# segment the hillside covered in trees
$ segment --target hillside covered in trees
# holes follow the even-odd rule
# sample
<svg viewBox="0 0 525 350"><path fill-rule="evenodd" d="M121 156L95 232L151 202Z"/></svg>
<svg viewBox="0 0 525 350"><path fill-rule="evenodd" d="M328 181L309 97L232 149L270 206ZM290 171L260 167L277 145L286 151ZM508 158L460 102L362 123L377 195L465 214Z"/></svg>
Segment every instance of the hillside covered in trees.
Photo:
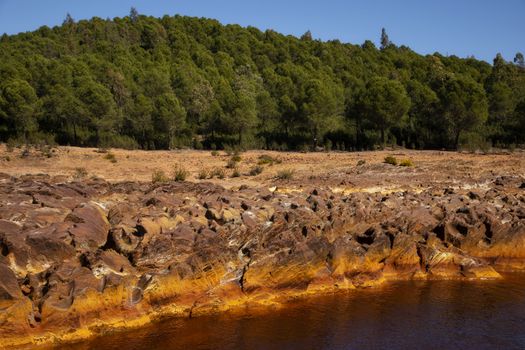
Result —
<svg viewBox="0 0 525 350"><path fill-rule="evenodd" d="M397 144L412 148L455 148L462 144L479 143L507 146L525 143L525 66L523 55L518 53L513 62L506 62L499 54L492 65L472 58L464 59L437 54L422 56L407 47L394 45L383 30L380 49L370 41L357 45L313 40L309 31L299 38L237 25L222 25L215 20L175 16L158 19L139 15L133 9L128 17L105 20L98 18L76 22L68 15L62 26L51 28L45 26L35 31L0 38L0 141L53 142L66 145L160 149L183 147L218 148L239 144L247 148L263 148L284 150L309 149L324 145L343 150L369 149L382 144Z"/></svg>

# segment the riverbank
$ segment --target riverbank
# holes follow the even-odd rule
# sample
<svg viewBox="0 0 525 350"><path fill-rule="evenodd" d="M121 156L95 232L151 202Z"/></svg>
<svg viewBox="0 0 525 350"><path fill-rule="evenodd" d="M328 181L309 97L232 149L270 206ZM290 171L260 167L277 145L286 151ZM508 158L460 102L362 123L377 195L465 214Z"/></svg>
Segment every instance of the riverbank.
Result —
<svg viewBox="0 0 525 350"><path fill-rule="evenodd" d="M41 344L76 340L101 335L113 329L140 327L164 317L175 316L187 318L241 308L277 307L296 297L348 289L373 287L393 280L428 279L500 279L499 271L525 269L525 201L524 154L480 155L433 152L385 152L358 154L267 154L273 161L263 161L261 152L249 152L241 155L238 178L196 179L202 165L224 168L230 157L194 151L169 153L113 151L117 163L95 151L60 147L50 159L35 153L11 159L0 179L0 336L0 346L28 343ZM151 171L161 164L167 168L182 163L189 173L185 181L151 182ZM387 154L414 163L405 167L383 163ZM69 167L79 168L75 162L83 164L87 174L71 173ZM248 176L249 169L258 165L264 170L258 175ZM92 174L95 168L108 175L108 180ZM290 170L291 177L276 177L282 170ZM123 182L126 176L140 178ZM21 175L29 169L33 175Z"/></svg>

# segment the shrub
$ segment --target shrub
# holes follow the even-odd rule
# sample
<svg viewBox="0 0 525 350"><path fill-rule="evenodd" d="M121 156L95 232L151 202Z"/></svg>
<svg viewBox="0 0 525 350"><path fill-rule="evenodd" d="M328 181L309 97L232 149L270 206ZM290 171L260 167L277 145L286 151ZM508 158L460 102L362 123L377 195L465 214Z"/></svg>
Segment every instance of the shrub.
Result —
<svg viewBox="0 0 525 350"><path fill-rule="evenodd" d="M212 152L211 150L211 155L215 157L218 156L219 156L219 152L215 150L213 150Z"/></svg>
<svg viewBox="0 0 525 350"><path fill-rule="evenodd" d="M116 163L117 161L116 157L113 153L109 152L104 156L104 159L106 159L110 161L112 163Z"/></svg>
<svg viewBox="0 0 525 350"><path fill-rule="evenodd" d="M188 175L188 171L180 164L176 164L173 168L172 177L173 180L178 182L185 181Z"/></svg>
<svg viewBox="0 0 525 350"><path fill-rule="evenodd" d="M169 180L169 178L168 178L163 170L161 170L157 169L153 171L152 176L152 183L161 183L168 182Z"/></svg>
<svg viewBox="0 0 525 350"><path fill-rule="evenodd" d="M391 156L388 156L384 158L384 163L393 165L397 165L398 163L397 159L395 157Z"/></svg>
<svg viewBox="0 0 525 350"><path fill-rule="evenodd" d="M224 179L225 177L225 173L224 169L220 168L221 167L217 167L213 169L210 176L211 178L216 177L220 179Z"/></svg>
<svg viewBox="0 0 525 350"><path fill-rule="evenodd" d="M27 146L22 152L20 156L22 158L26 158L30 156L30 150Z"/></svg>
<svg viewBox="0 0 525 350"><path fill-rule="evenodd" d="M46 145L41 147L40 150L43 156L47 158L51 158L53 155L52 149L51 147Z"/></svg>
<svg viewBox="0 0 525 350"><path fill-rule="evenodd" d="M281 170L277 173L276 178L280 180L290 180L293 178L294 172L292 169L283 169L285 170Z"/></svg>
<svg viewBox="0 0 525 350"><path fill-rule="evenodd" d="M226 166L226 168L230 169L234 169L237 165L238 161L239 162L235 156L231 158L228 162Z"/></svg>
<svg viewBox="0 0 525 350"><path fill-rule="evenodd" d="M232 147L231 145L226 145L224 148L224 150L228 156L237 155L241 154L240 153L240 148L237 146Z"/></svg>
<svg viewBox="0 0 525 350"><path fill-rule="evenodd" d="M208 169L204 169L204 168L198 171L197 178L202 180L208 178L208 177L210 173Z"/></svg>
<svg viewBox="0 0 525 350"><path fill-rule="evenodd" d="M7 143L6 144L6 151L10 153L13 152L13 151L16 146L16 143L12 140L14 139L9 139Z"/></svg>
<svg viewBox="0 0 525 350"><path fill-rule="evenodd" d="M11 159L10 156L5 156L5 159L8 163Z"/></svg>
<svg viewBox="0 0 525 350"><path fill-rule="evenodd" d="M275 158L269 155L260 155L258 159L258 165L266 165L264 164L273 165L274 163L277 164L281 164L282 162L282 160L277 158Z"/></svg>
<svg viewBox="0 0 525 350"><path fill-rule="evenodd" d="M366 164L366 160L361 159L361 161L360 159L357 163L357 166L362 166Z"/></svg>
<svg viewBox="0 0 525 350"><path fill-rule="evenodd" d="M236 162L240 162L242 160L241 156L237 153L235 154L231 157L231 161Z"/></svg>
<svg viewBox="0 0 525 350"><path fill-rule="evenodd" d="M76 170L75 171L73 177L76 179L81 179L85 178L88 174L87 170L83 167L78 167L74 169Z"/></svg>
<svg viewBox="0 0 525 350"><path fill-rule="evenodd" d="M258 164L250 169L249 174L250 176L254 176L258 175L262 173L264 168Z"/></svg>
<svg viewBox="0 0 525 350"><path fill-rule="evenodd" d="M401 166L406 167L413 167L414 165L414 164L411 159L406 159L402 161L398 164Z"/></svg>
<svg viewBox="0 0 525 350"><path fill-rule="evenodd" d="M239 168L234 168L234 169L231 175L232 178L240 177L241 175L239 170L237 169Z"/></svg>

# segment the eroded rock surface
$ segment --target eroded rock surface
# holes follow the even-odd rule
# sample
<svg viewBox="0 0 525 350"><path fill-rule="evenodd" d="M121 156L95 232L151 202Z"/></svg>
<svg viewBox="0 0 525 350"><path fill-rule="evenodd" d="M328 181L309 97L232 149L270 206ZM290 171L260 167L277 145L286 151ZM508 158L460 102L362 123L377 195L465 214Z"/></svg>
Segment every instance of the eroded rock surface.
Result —
<svg viewBox="0 0 525 350"><path fill-rule="evenodd" d="M336 191L327 186L305 186L293 189L242 186L229 190L210 183L170 183L158 185L131 182L113 184L100 180L69 182L47 176L12 177L0 175L0 346L30 342L65 340L96 334L106 327L123 327L141 324L161 315L176 315L190 317L244 303L272 303L290 296L326 290L367 287L390 279L431 278L500 278L497 271L525 269L525 200L524 179L518 176L489 178L481 186L465 189L435 185L424 189L385 193L365 191Z"/></svg>

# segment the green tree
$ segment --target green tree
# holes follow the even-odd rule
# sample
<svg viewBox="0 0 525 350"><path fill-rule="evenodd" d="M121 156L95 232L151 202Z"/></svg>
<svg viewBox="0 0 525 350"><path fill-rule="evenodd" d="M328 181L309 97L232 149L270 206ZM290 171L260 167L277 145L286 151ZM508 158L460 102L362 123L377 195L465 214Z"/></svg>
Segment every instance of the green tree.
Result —
<svg viewBox="0 0 525 350"><path fill-rule="evenodd" d="M27 81L19 79L11 79L0 84L0 119L3 125L7 125L7 129L14 131L15 135L23 137L27 140L32 133L36 131L38 126L36 117L38 106L38 100L34 89Z"/></svg>
<svg viewBox="0 0 525 350"><path fill-rule="evenodd" d="M517 52L514 59L514 63L518 65L519 67L524 68L525 68L525 61L524 56L521 52Z"/></svg>
<svg viewBox="0 0 525 350"><path fill-rule="evenodd" d="M317 145L318 141L322 139L327 131L335 129L340 123L344 108L343 101L343 93L341 88L337 88L333 83L317 79L313 79L306 84L305 95L305 101L301 108L305 114L307 127L310 133L314 149Z"/></svg>
<svg viewBox="0 0 525 350"><path fill-rule="evenodd" d="M384 146L386 141L385 137L385 133L389 131L389 128L399 122L404 115L408 112L410 105L410 100L403 85L400 82L382 77L375 77L367 85L366 89L360 99L360 105L367 118L381 133L381 141Z"/></svg>
<svg viewBox="0 0 525 350"><path fill-rule="evenodd" d="M453 139L453 146L457 149L459 144L460 136L462 132L474 130L486 121L488 116L488 104L485 92L480 84L468 77L459 75L455 77L446 80L439 92L440 99L445 123L449 126Z"/></svg>
<svg viewBox="0 0 525 350"><path fill-rule="evenodd" d="M381 35L380 44L381 42L381 49L383 50L387 48L392 44L386 32L386 28L382 28Z"/></svg>

